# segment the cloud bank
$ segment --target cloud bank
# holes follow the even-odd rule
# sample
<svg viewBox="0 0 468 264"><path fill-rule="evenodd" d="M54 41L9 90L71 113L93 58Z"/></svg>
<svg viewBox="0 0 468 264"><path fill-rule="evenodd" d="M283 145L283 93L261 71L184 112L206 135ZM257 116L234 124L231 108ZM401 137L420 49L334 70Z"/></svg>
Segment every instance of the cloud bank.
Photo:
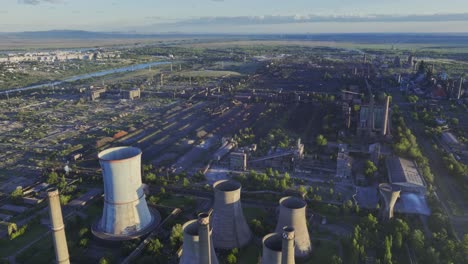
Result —
<svg viewBox="0 0 468 264"><path fill-rule="evenodd" d="M54 4L58 4L63 3L63 0L18 0L19 5L20 4L31 5L38 5L44 3Z"/></svg>
<svg viewBox="0 0 468 264"><path fill-rule="evenodd" d="M225 17L203 17L180 21L173 24L179 25L207 25L211 24L222 25L248 25L271 24L307 23L320 22L341 22L345 23L360 22L430 22L453 21L468 21L468 13L461 13L459 14L440 14L418 15L338 15L306 15L284 16L276 16L272 15L268 16L247 16Z"/></svg>

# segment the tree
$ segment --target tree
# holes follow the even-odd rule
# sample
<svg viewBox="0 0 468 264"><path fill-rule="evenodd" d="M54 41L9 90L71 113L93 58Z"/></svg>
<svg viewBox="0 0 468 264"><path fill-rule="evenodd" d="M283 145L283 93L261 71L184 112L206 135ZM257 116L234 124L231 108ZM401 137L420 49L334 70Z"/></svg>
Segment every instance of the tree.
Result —
<svg viewBox="0 0 468 264"><path fill-rule="evenodd" d="M147 173L145 176L145 182L147 182L151 183L156 182L156 178L157 179L155 174L153 173Z"/></svg>
<svg viewBox="0 0 468 264"><path fill-rule="evenodd" d="M23 194L23 190L22 187L17 187L11 194L11 198L16 201L22 198Z"/></svg>
<svg viewBox="0 0 468 264"><path fill-rule="evenodd" d="M231 253L227 256L226 260L228 264L236 264L237 262L237 257L232 253Z"/></svg>
<svg viewBox="0 0 468 264"><path fill-rule="evenodd" d="M171 246L174 247L179 244L182 243L183 237L183 233L182 226L181 224L178 224L174 225L171 231L170 240Z"/></svg>
<svg viewBox="0 0 468 264"><path fill-rule="evenodd" d="M366 177L370 178L377 172L377 168L373 162L369 160L366 160L364 167L364 172L366 176Z"/></svg>
<svg viewBox="0 0 468 264"><path fill-rule="evenodd" d="M300 185L298 188L298 190L302 195L306 195L307 194L307 190L305 186L304 185Z"/></svg>
<svg viewBox="0 0 468 264"><path fill-rule="evenodd" d="M322 147L326 146L328 142L326 138L321 134L317 136L316 139L316 144L321 147Z"/></svg>
<svg viewBox="0 0 468 264"><path fill-rule="evenodd" d="M386 264L392 264L392 254L391 250L392 246L392 236L387 236L386 235L384 244L385 246L385 250L383 263Z"/></svg>
<svg viewBox="0 0 468 264"><path fill-rule="evenodd" d="M184 188L185 186L185 188L189 186L190 184L189 180L186 178L183 179L183 183L182 184Z"/></svg>
<svg viewBox="0 0 468 264"><path fill-rule="evenodd" d="M341 258L339 256L333 255L331 259L330 264L342 264L343 262Z"/></svg>
<svg viewBox="0 0 468 264"><path fill-rule="evenodd" d="M103 257L99 260L99 264L110 264L111 263L109 259L107 257Z"/></svg>
<svg viewBox="0 0 468 264"><path fill-rule="evenodd" d="M54 171L53 171L48 175L47 182L49 184L54 184L58 183L58 181L59 175Z"/></svg>
<svg viewBox="0 0 468 264"><path fill-rule="evenodd" d="M425 238L425 237L422 231L418 229L415 229L411 235L410 240L411 245L418 255L421 255L423 251L425 243L424 244Z"/></svg>
<svg viewBox="0 0 468 264"><path fill-rule="evenodd" d="M153 239L148 243L147 248L148 253L152 255L156 255L156 256L161 254L161 249L163 248L163 244L158 240L160 239Z"/></svg>

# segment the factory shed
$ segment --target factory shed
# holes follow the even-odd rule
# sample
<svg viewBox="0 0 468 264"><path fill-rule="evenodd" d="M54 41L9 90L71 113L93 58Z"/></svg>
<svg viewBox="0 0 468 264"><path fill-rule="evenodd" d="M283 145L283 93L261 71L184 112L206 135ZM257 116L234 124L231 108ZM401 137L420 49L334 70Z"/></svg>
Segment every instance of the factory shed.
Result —
<svg viewBox="0 0 468 264"><path fill-rule="evenodd" d="M403 192L411 192L424 194L426 190L426 186L424 181L416 166L415 162L410 160L404 159L400 157L389 157L386 161L388 175L390 183L399 186Z"/></svg>

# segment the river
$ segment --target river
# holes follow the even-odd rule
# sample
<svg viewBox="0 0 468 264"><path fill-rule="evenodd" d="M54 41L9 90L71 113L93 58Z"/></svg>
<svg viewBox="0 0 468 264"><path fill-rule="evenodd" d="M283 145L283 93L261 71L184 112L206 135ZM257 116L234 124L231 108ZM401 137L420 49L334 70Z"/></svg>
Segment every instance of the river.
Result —
<svg viewBox="0 0 468 264"><path fill-rule="evenodd" d="M84 79L103 76L116 73L128 72L140 70L153 66L164 65L172 62L154 62L138 64L128 66L124 67L90 73L85 74L72 77L59 81L52 82L36 85L28 86L20 88L16 88L3 91L0 91L0 94L13 93L13 92L24 91L42 88L46 87L50 87L62 84L66 82L72 82Z"/></svg>

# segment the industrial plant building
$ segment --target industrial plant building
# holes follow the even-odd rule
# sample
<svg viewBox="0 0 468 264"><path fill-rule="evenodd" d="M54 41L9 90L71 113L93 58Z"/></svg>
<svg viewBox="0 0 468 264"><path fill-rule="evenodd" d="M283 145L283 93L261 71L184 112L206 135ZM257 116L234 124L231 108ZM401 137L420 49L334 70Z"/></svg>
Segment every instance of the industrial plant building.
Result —
<svg viewBox="0 0 468 264"><path fill-rule="evenodd" d="M419 193L424 194L426 191L426 187L423 179L417 168L415 162L410 160L404 159L400 157L387 157L386 162L387 170L390 183L396 186L399 186L403 192L408 192Z"/></svg>
<svg viewBox="0 0 468 264"><path fill-rule="evenodd" d="M123 94L123 97L126 99L132 100L134 99L141 98L141 92L139 88L134 88L134 89L127 91L126 90Z"/></svg>

